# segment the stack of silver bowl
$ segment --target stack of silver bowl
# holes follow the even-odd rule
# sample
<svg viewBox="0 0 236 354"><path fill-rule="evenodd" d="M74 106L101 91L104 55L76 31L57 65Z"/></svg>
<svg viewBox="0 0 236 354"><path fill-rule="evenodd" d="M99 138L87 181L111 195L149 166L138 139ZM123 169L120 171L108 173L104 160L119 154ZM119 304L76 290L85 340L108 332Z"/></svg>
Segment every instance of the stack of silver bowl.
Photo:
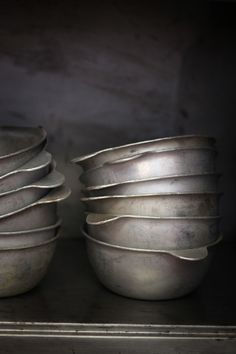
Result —
<svg viewBox="0 0 236 354"><path fill-rule="evenodd" d="M64 186L64 176L55 169L56 164L51 154L44 150L47 138L45 130L41 128L30 128L0 127L0 297L13 296L30 290L42 279L46 272L53 255L58 237L61 222L58 218L56 204L70 195L70 190Z"/></svg>
<svg viewBox="0 0 236 354"><path fill-rule="evenodd" d="M198 286L207 271L215 245L220 241L219 230L219 200L220 194L216 192L219 176L216 172L215 162L216 158L215 139L208 137L191 135L151 140L112 148L74 159L73 162L81 166L84 170L79 179L84 185L83 192L86 196L81 199L85 205L87 214L85 232L88 254L91 263L100 281L108 288L118 294L133 298L154 300L175 298L190 293Z"/></svg>

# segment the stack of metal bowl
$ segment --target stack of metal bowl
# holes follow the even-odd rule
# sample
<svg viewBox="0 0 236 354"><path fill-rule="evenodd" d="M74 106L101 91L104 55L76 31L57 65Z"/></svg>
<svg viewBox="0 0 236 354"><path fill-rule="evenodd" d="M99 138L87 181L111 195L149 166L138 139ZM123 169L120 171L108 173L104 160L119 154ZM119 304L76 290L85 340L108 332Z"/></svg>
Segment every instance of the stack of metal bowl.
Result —
<svg viewBox="0 0 236 354"><path fill-rule="evenodd" d="M58 218L56 204L70 195L70 190L64 186L64 176L55 169L56 165L51 154L44 150L47 138L45 130L41 128L0 127L0 280L0 297L13 296L30 290L42 279L46 272L53 255L58 237L61 222Z"/></svg>
<svg viewBox="0 0 236 354"><path fill-rule="evenodd" d="M192 135L150 140L103 150L72 160L84 169L79 179L84 185L83 191L85 195L82 199L87 211L85 233L89 259L100 281L108 288L116 293L133 298L154 300L175 298L190 293L198 286L206 273L216 244L220 242L219 231L219 202L220 194L216 192L219 176L216 172L215 162L216 158L215 140L209 137Z"/></svg>

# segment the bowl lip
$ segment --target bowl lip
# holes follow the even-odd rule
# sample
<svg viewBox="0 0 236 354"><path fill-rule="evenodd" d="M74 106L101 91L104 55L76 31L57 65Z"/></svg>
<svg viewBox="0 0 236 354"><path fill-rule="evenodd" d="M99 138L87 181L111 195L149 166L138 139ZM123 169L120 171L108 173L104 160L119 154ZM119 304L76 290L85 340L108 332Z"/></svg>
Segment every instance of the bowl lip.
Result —
<svg viewBox="0 0 236 354"><path fill-rule="evenodd" d="M49 231L61 227L62 221L62 219L58 219L58 220L55 224L47 226L40 228L26 230L14 231L9 231L1 232L0 230L0 237L3 236L7 236L22 235L31 234Z"/></svg>
<svg viewBox="0 0 236 354"><path fill-rule="evenodd" d="M25 148L23 148L11 153L3 155L0 155L0 160L7 158L12 158L10 157L16 156L34 149L34 148L38 146L45 141L47 137L47 133L45 129L41 126L35 127L25 127L7 126L1 126L0 129L0 131L11 131L16 130L20 131L21 130L23 134L25 129L36 133L38 130L39 136L37 140L31 145Z"/></svg>
<svg viewBox="0 0 236 354"><path fill-rule="evenodd" d="M52 169L47 175L43 177L39 180L31 184L25 185L21 187L3 192L4 193L0 193L0 198L6 196L16 193L26 190L33 189L52 189L56 188L60 186L65 182L65 178L64 175L55 169Z"/></svg>
<svg viewBox="0 0 236 354"><path fill-rule="evenodd" d="M183 260L196 261L201 260L207 257L208 253L208 248L212 247L216 245L220 242L221 242L223 238L222 233L217 239L217 240L211 243L198 248L180 250L176 250L150 249L134 248L110 244L96 239L92 237L82 228L82 232L86 239L94 243L104 247L123 251L139 253L152 254L168 254L175 257ZM200 254L199 258L195 256L195 257L191 256L195 251L195 254ZM188 254L189 253L190 257Z"/></svg>
<svg viewBox="0 0 236 354"><path fill-rule="evenodd" d="M183 151L210 151L214 153L216 156L218 152L216 148L206 147L194 147L188 148L184 147L180 147L180 148L171 149L167 149L158 151L153 150L147 151L137 154L126 156L122 158L109 161L107 161L102 164L95 165L95 166L85 170L80 176L80 178L86 176L85 177L92 172L108 167L112 167L116 165L123 164L128 164L133 161L138 160L144 157L144 158L156 155L180 152Z"/></svg>
<svg viewBox="0 0 236 354"><path fill-rule="evenodd" d="M71 192L70 188L64 185L52 189L46 196L45 196L35 202L24 207L16 210L12 212L6 214L0 215L0 221L5 218L12 216L19 213L36 206L38 205L56 203L61 201L64 200L70 196Z"/></svg>
<svg viewBox="0 0 236 354"><path fill-rule="evenodd" d="M86 217L86 224L88 225L97 226L106 224L111 223L118 220L133 219L157 220L158 221L166 220L167 221L171 220L184 221L190 221L188 220L195 221L219 221L223 218L219 215L215 216L208 216L182 217L162 217L134 215L127 215L129 214L123 215L104 214L94 213L88 213ZM103 215L108 217L109 218L98 221L89 221L89 217L95 216L98 215Z"/></svg>
<svg viewBox="0 0 236 354"><path fill-rule="evenodd" d="M29 161L27 162L23 165L12 171L9 171L9 172L5 174L0 176L0 181L13 175L22 173L26 173L30 172L37 171L51 164L52 163L54 163L54 161L51 154L47 151L46 150L42 150L41 152ZM33 167L27 167L28 164L29 166L33 159L37 159L37 158L40 154L44 154L46 156L47 160L47 162L45 159L45 163L42 163L32 168Z"/></svg>
<svg viewBox="0 0 236 354"><path fill-rule="evenodd" d="M205 151L211 151L217 154L217 150L216 148L208 147L190 147L188 148L184 147L180 147L178 148L174 148L157 151L155 150L151 150L142 152L135 154L125 156L118 159L113 160L104 162L100 167L105 166L112 166L117 164L129 162L140 158L152 156L161 154L170 153L179 153L179 151ZM100 166L96 167L97 168Z"/></svg>
<svg viewBox="0 0 236 354"><path fill-rule="evenodd" d="M124 182L118 182L109 184L99 185L90 186L82 188L82 191L90 191L97 190L106 189L114 187L138 183L154 182L155 181L175 179L187 178L202 177L206 177L210 176L219 178L223 175L221 173L215 172L217 173L212 173L192 174L172 175L161 176L159 177L153 177L142 179L136 179L128 180Z"/></svg>
<svg viewBox="0 0 236 354"><path fill-rule="evenodd" d="M54 242L60 237L60 230L59 230L56 235L52 238L48 240L44 241L34 245L28 246L10 247L5 247L7 248L1 247L0 250L0 255L2 251L3 252L8 251L6 252L19 251L29 249L42 247Z"/></svg>
<svg viewBox="0 0 236 354"><path fill-rule="evenodd" d="M127 148L134 146L134 147L139 146L143 144L145 145L151 143L178 139L179 140L192 138L196 138L212 140L213 143L216 143L216 138L205 135L197 134L186 134L188 135L183 135L171 136L153 139L140 141L117 146L116 147L112 147L99 150L89 154L83 155L80 157L76 157L71 160L73 164L74 163L82 162L99 155L108 152L115 151L120 149Z"/></svg>
<svg viewBox="0 0 236 354"><path fill-rule="evenodd" d="M215 195L219 196L223 195L223 192L178 192L172 193L174 192L170 192L168 193L155 193L143 194L119 195L110 195L106 196L106 195L94 197L83 197L79 199L83 202L86 202L100 200L106 200L111 199L116 200L114 199L141 198L150 198L161 197L165 196L170 197L192 196L209 195Z"/></svg>

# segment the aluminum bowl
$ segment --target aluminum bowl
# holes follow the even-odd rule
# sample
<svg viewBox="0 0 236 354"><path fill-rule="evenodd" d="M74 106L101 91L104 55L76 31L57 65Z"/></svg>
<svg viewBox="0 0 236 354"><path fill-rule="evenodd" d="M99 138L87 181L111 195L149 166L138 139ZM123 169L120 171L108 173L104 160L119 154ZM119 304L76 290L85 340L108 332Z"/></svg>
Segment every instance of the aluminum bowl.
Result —
<svg viewBox="0 0 236 354"><path fill-rule="evenodd" d="M210 137L193 135L178 136L162 138L139 142L106 149L95 152L84 156L78 157L72 160L72 162L78 164L85 170L100 166L107 162L112 161L137 154L138 153L143 153L149 151L160 151L172 149L187 148L214 148L215 144L215 139Z"/></svg>
<svg viewBox="0 0 236 354"><path fill-rule="evenodd" d="M163 218L153 217L131 216L125 215L119 216L100 214L89 214L86 219L86 225L88 233L90 236L100 241L115 245L134 248L175 250L184 249L189 249L201 247L215 242L219 235L219 229L220 217L195 217L191 218L181 217Z"/></svg>
<svg viewBox="0 0 236 354"><path fill-rule="evenodd" d="M61 220L58 220L57 223L43 228L39 228L35 229L27 230L12 232L0 232L0 250L9 248L28 247L34 246L38 244L52 239L58 234L61 224Z"/></svg>
<svg viewBox="0 0 236 354"><path fill-rule="evenodd" d="M36 128L22 127L0 127L0 175L4 175L9 172L14 170L26 163L36 155L43 149L46 144L47 133L44 129L40 127Z"/></svg>
<svg viewBox="0 0 236 354"><path fill-rule="evenodd" d="M0 216L0 232L30 230L36 228L42 228L56 223L58 219L57 212L57 203L69 197L70 193L70 188L63 186L56 188L51 190L46 196L35 202L19 210L9 213L6 215Z"/></svg>
<svg viewBox="0 0 236 354"><path fill-rule="evenodd" d="M192 193L217 192L217 188L218 180L220 176L219 174L204 174L200 175L193 175L171 176L156 178L137 180L127 181L129 182L118 183L102 186L97 186L81 189L85 196L89 196L93 197L100 196L123 195L135 195L167 193L183 193L185 192Z"/></svg>
<svg viewBox="0 0 236 354"><path fill-rule="evenodd" d="M86 207L86 211L96 213L119 215L131 215L163 217L176 217L215 216L219 215L219 200L220 194L216 193L181 193L175 194L168 193L164 194L137 195L127 196L124 195L120 196L106 196L85 198L81 198Z"/></svg>
<svg viewBox="0 0 236 354"><path fill-rule="evenodd" d="M212 149L181 149L158 152L149 152L110 162L105 163L104 165L87 171L80 175L80 180L86 187L100 185L106 185L114 183L120 183L132 180L136 180L160 177L177 175L196 174L215 173L215 163L216 151Z"/></svg>
<svg viewBox="0 0 236 354"><path fill-rule="evenodd" d="M0 176L0 194L12 190L17 189L22 187L33 183L39 180L48 174L50 170L52 165L55 165L55 162L52 162L52 155L49 153L43 150L33 158L25 164L18 168L4 175Z"/></svg>
<svg viewBox="0 0 236 354"><path fill-rule="evenodd" d="M48 193L51 189L59 187L63 184L65 179L63 175L54 169L53 171L39 181L34 183L30 185L24 186L18 189L9 191L4 193L0 194L0 216L7 214L16 210L21 209L31 204L40 199Z"/></svg>
<svg viewBox="0 0 236 354"><path fill-rule="evenodd" d="M7 297L20 294L30 290L38 284L46 274L49 265L54 253L56 245L56 242L59 236L59 234L51 239L33 246L25 247L11 248L0 250L0 266L1 272L0 293L0 297Z"/></svg>
<svg viewBox="0 0 236 354"><path fill-rule="evenodd" d="M96 274L103 285L114 292L127 297L146 300L161 300L177 298L185 295L191 292L198 287L207 272L212 256L214 245L209 245L199 249L173 251L169 250L147 250L121 247L98 241L85 234L86 238L88 256L91 264ZM220 239L215 242L218 243Z"/></svg>

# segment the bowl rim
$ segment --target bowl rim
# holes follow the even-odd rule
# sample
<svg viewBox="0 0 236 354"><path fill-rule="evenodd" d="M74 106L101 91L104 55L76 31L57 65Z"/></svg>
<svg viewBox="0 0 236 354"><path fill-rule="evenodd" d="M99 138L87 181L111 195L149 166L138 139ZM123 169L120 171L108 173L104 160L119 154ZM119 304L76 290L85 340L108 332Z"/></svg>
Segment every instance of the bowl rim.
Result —
<svg viewBox="0 0 236 354"><path fill-rule="evenodd" d="M61 201L64 200L70 196L71 192L70 188L64 185L59 186L53 189L45 196L35 202L24 207L16 210L12 212L6 214L0 215L0 221L5 218L12 216L25 210L29 209L38 205L56 203Z"/></svg>
<svg viewBox="0 0 236 354"><path fill-rule="evenodd" d="M5 174L0 176L0 181L13 175L22 173L26 172L25 173L39 170L51 164L52 162L54 165L54 161L51 154L47 151L46 150L42 150L42 151L30 160L28 161L24 164L14 170L10 171L9 172ZM45 162L38 165L35 165L34 163L34 167L28 167L32 162L32 160L37 160L37 159L40 154L44 154L45 156Z"/></svg>
<svg viewBox="0 0 236 354"><path fill-rule="evenodd" d="M36 248L46 246L46 245L54 242L59 238L61 233L60 230L55 234L57 235L52 238L48 240L44 241L34 245L28 246L10 247L2 248L1 246L0 250L0 255L1 253L1 252L10 251L15 251Z"/></svg>
<svg viewBox="0 0 236 354"><path fill-rule="evenodd" d="M175 178L175 179L200 177L206 177L210 176L219 178L223 175L221 173L215 172L217 173L212 173L192 174L173 175L169 175L158 177L153 177L142 179L136 179L129 180L122 182L118 182L109 184L99 185L90 186L82 188L82 191L90 191L103 189L126 185L137 183L151 182L156 181L163 180L167 180Z"/></svg>
<svg viewBox="0 0 236 354"><path fill-rule="evenodd" d="M108 166L108 167L112 167L116 165L123 164L128 164L133 161L138 160L144 157L145 158L151 156L169 153L174 153L184 151L210 151L214 153L217 156L218 152L216 148L206 147L192 147L188 148L184 147L180 147L180 148L171 149L167 149L158 151L153 150L147 151L137 154L124 156L123 158L111 160L112 161L107 161L102 164L95 165L95 166L85 170L80 176L80 177L84 178L85 177L92 172L96 171Z"/></svg>
<svg viewBox="0 0 236 354"><path fill-rule="evenodd" d="M181 135L165 137L147 140L140 141L117 146L116 147L112 147L99 150L92 153L87 154L80 157L76 157L71 160L72 163L75 163L82 162L89 159L97 156L103 153L114 151L128 147L128 148L134 146L139 146L143 144L145 145L145 144L171 140L177 139L179 140L187 138L202 138L210 140L214 143L216 142L216 138L205 135L197 134L188 134L186 135Z"/></svg>
<svg viewBox="0 0 236 354"><path fill-rule="evenodd" d="M163 220L170 221L168 220L186 221L190 220L197 221L219 221L223 218L219 215L215 216L208 216L182 217L165 217L151 216L133 215L124 214L126 215L103 214L95 213L88 212L86 218L86 224L90 225L94 225L96 226L106 224L122 219L138 219L155 220L159 221ZM103 220L97 221L90 221L89 218L96 217L96 215L99 216L105 215ZM106 215L108 219L105 219Z"/></svg>
<svg viewBox="0 0 236 354"><path fill-rule="evenodd" d="M13 131L14 129L20 131L21 129L23 134L24 130L28 130L35 131L35 134L38 130L39 134L39 136L34 143L29 146L4 155L0 155L0 160L7 158L8 158L19 155L25 152L27 152L33 149L38 146L45 141L47 137L47 133L45 129L41 126L35 127L25 127L7 126L1 126L0 128L0 132L5 130L6 132L9 131Z"/></svg>
<svg viewBox="0 0 236 354"><path fill-rule="evenodd" d="M0 237L3 236L18 235L22 235L29 234L38 233L46 231L48 231L59 228L62 224L62 219L58 219L58 220L55 224L39 228L32 229L26 230L13 231L9 231L1 232L0 230Z"/></svg>
<svg viewBox="0 0 236 354"><path fill-rule="evenodd" d="M220 242L222 241L223 237L222 235L219 236L216 241L213 242L202 247L190 249L180 250L172 250L154 249L156 250L150 249L134 248L115 245L110 244L96 239L92 237L82 228L82 232L86 239L94 243L104 247L123 251L150 254L167 254L180 259L184 260L193 261L197 261L205 259L208 255L208 248L216 245Z"/></svg>
<svg viewBox="0 0 236 354"><path fill-rule="evenodd" d="M219 197L223 195L225 193L221 192L178 192L172 193L174 192L171 192L167 193L155 193L141 194L121 195L110 195L106 196L106 195L94 197L83 197L79 199L83 202L112 199L116 200L114 199L140 198L144 198L166 197L164 196L171 197L188 196L207 195L215 195Z"/></svg>
<svg viewBox="0 0 236 354"><path fill-rule="evenodd" d="M0 198L9 195L22 191L30 189L52 189L56 188L60 186L65 182L65 178L64 175L55 169L52 169L48 174L44 176L39 180L33 183L14 189L13 189L0 193Z"/></svg>

